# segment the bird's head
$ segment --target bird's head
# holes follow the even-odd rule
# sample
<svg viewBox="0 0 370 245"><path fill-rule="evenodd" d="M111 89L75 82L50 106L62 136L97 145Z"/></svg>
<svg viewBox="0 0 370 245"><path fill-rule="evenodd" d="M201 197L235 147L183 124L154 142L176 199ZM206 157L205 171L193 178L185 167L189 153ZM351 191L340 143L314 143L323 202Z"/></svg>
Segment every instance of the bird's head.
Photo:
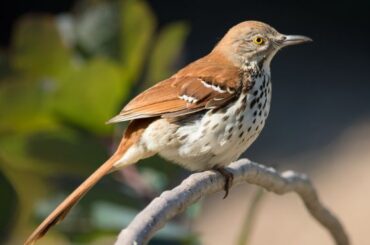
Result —
<svg viewBox="0 0 370 245"><path fill-rule="evenodd" d="M241 66L253 62L269 67L271 60L277 52L279 50L284 47L312 41L310 38L298 35L285 35L280 33L270 26L264 23L256 21L246 21L236 25L230 29L217 45L214 49L214 52L220 52L233 62L236 65Z"/></svg>

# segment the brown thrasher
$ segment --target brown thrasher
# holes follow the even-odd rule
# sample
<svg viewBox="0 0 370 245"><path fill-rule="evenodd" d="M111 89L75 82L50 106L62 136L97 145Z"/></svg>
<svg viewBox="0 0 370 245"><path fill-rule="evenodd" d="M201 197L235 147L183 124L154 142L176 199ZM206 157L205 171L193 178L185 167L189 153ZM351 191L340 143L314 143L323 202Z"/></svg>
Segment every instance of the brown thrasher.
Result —
<svg viewBox="0 0 370 245"><path fill-rule="evenodd" d="M253 143L260 133L264 125L269 112L271 97L270 62L279 49L286 46L311 41L311 39L303 36L283 35L268 25L257 21L246 21L232 27L210 53L185 67L169 78L162 81L140 94L126 105L117 116L108 121L108 123L131 121L115 153L91 175L50 214L29 237L25 244L32 244L46 233L49 228L64 218L68 212L78 200L106 174L113 171L135 163L144 158L150 157L157 153L163 157L193 171L215 169L225 176L225 187L226 195L232 180L232 174L226 171L223 167L235 160Z"/></svg>

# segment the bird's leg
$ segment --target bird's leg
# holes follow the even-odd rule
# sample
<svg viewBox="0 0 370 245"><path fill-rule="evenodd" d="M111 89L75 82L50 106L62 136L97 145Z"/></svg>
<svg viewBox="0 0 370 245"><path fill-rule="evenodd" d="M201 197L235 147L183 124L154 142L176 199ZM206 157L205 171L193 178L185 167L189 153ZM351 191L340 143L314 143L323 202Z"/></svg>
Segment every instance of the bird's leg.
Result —
<svg viewBox="0 0 370 245"><path fill-rule="evenodd" d="M225 181L225 182L224 188L225 194L223 198L224 199L228 196L229 190L232 185L234 177L232 173L227 170L223 167L217 167L213 169L218 172L224 177Z"/></svg>

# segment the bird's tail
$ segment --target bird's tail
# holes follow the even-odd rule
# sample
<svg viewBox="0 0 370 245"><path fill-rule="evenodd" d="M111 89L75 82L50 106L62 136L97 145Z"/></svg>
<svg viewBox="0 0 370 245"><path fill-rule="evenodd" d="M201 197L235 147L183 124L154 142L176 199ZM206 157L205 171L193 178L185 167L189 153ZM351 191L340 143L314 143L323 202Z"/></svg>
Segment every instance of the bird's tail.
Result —
<svg viewBox="0 0 370 245"><path fill-rule="evenodd" d="M114 164L117 160L117 155L113 155L92 174L77 188L47 217L37 228L29 237L25 243L25 245L29 245L34 244L34 242L46 234L49 228L63 220L68 213L71 209L83 196L86 193L104 176L111 171Z"/></svg>
<svg viewBox="0 0 370 245"><path fill-rule="evenodd" d="M28 238L24 244L25 245L31 245L35 243L38 239L45 235L50 228L54 225L63 220L70 210L100 179L113 170L116 170L115 163L121 159L124 154L141 136L146 127L150 122L149 120L138 120L133 122L129 125L119 146L116 152L91 175L77 188L44 220Z"/></svg>

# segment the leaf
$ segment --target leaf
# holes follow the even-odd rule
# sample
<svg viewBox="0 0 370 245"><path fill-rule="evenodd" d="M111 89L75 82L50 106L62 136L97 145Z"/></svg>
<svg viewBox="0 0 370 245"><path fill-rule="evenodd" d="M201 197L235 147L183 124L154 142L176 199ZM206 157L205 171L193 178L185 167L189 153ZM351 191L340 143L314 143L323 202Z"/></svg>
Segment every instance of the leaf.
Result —
<svg viewBox="0 0 370 245"><path fill-rule="evenodd" d="M51 128L55 128L57 124L54 119L49 113L50 97L54 86L56 86L54 81L40 81L36 83L31 83L25 78L19 76L17 79L13 78L9 78L0 82L0 119L0 133L2 132L17 131L18 133L25 132L32 132L41 128L46 129Z"/></svg>
<svg viewBox="0 0 370 245"><path fill-rule="evenodd" d="M127 225L134 218L138 211L127 207L117 205L112 203L102 202L97 202L93 204L91 215L91 222L96 228L110 230L110 229L117 230L121 229Z"/></svg>
<svg viewBox="0 0 370 245"><path fill-rule="evenodd" d="M165 189L165 188L168 184L168 179L166 175L163 172L155 170L156 169L146 167L142 167L141 169L140 167L140 173L142 177L152 188L160 193L161 191Z"/></svg>
<svg viewBox="0 0 370 245"><path fill-rule="evenodd" d="M187 24L183 22L176 22L168 25L163 28L160 32L157 38L154 46L153 51L150 57L148 68L148 73L146 79L147 86L150 86L159 81L170 76L174 71L175 66L174 65L176 60L179 56L182 48L185 42L185 39L189 31L189 28Z"/></svg>
<svg viewBox="0 0 370 245"><path fill-rule="evenodd" d="M3 159L5 163L18 170L26 171L32 175L40 175L49 176L70 173L81 173L90 172L103 162L107 156L105 149L91 137L79 134L75 131L64 129L60 129L28 134L19 134L3 135L0 139L0 159Z"/></svg>
<svg viewBox="0 0 370 245"><path fill-rule="evenodd" d="M149 50L151 38L155 30L156 22L155 18L147 3L140 0L121 0L121 59L124 70L125 80L130 81L134 81L138 79L145 59Z"/></svg>
<svg viewBox="0 0 370 245"><path fill-rule="evenodd" d="M137 215L138 211L130 208L115 204L111 203L102 202L98 202L93 204L91 215L91 223L98 228L104 230L120 230L128 225L134 218ZM181 240L186 238L190 234L185 228L180 225L170 222L165 225L163 229L159 230L155 237L156 239L171 240Z"/></svg>
<svg viewBox="0 0 370 245"><path fill-rule="evenodd" d="M111 61L101 58L96 58L61 77L60 86L55 95L54 107L57 114L65 121L78 126L94 133L102 135L110 133L113 127L105 125L106 121L116 114L123 100L129 93L131 85L122 81L121 73L118 65Z"/></svg>
<svg viewBox="0 0 370 245"><path fill-rule="evenodd" d="M4 205L1 210L8 213L6 214L13 219L5 225L7 229L1 229L1 231L6 232L0 239L7 239L7 241L2 240L3 244L22 244L29 235L31 231L35 228L36 223L30 224L34 217L33 212L34 208L41 198L45 196L47 192L50 192L50 183L39 175L35 174L30 174L30 172L15 168L10 164L0 159L0 170L9 181L14 192L12 192L11 197L4 195L4 192L0 192L5 204L6 205L12 205L11 209L4 210ZM55 236L55 233L52 231L41 241L37 244L67 244L63 238L59 236ZM5 219L5 215L2 215L2 220L6 221ZM16 200L14 200L14 195L16 195ZM2 191L4 186L2 185Z"/></svg>
<svg viewBox="0 0 370 245"><path fill-rule="evenodd" d="M187 211L186 209L186 214L189 219L194 219L199 216L202 210L201 211L202 207L202 202L198 202L196 203L195 203L188 207Z"/></svg>
<svg viewBox="0 0 370 245"><path fill-rule="evenodd" d="M15 191L17 196L17 210L15 219L13 221L13 225L10 233L8 233L9 238L8 244L19 244L24 241L25 237L30 231L28 223L32 215L33 206L40 197L45 194L49 186L41 179L39 175L31 174L29 172L20 170L15 168L4 159L0 155L0 169L4 174L11 184Z"/></svg>
<svg viewBox="0 0 370 245"><path fill-rule="evenodd" d="M12 67L19 71L24 72L36 78L43 78L54 77L70 67L71 54L67 48L63 43L58 31L53 17L44 15L29 15L19 20L15 28L14 34L12 38L12 50L11 63Z"/></svg>
<svg viewBox="0 0 370 245"><path fill-rule="evenodd" d="M12 222L15 218L16 196L15 191L13 187L5 175L1 172L0 173L0 195L5 202L0 202L0 217L2 217L0 220L0 241L3 245L4 239L5 238L6 239L12 227Z"/></svg>

